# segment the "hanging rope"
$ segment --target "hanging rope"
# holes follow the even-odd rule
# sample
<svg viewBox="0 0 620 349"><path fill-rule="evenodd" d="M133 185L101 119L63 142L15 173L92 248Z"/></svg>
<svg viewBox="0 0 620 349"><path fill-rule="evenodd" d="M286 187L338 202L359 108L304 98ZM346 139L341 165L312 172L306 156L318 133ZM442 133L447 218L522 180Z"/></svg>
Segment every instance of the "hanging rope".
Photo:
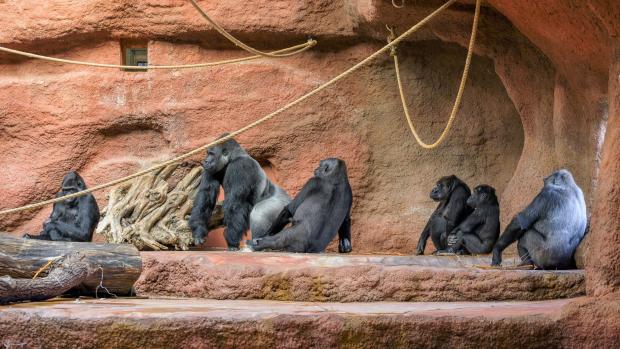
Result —
<svg viewBox="0 0 620 349"><path fill-rule="evenodd" d="M8 214L38 208L50 204L81 196L125 182L147 174L202 152L207 149L230 140L236 136L254 128L295 106L308 99L346 77L382 54L386 52L410 35L418 30L452 4L457 0L450 0L386 45L366 58L332 79L320 86L271 113L237 130L232 132L227 136L223 137L183 154L162 163L137 172L131 175L117 179L107 183L98 185L75 193L15 208L0 211L0 215L4 215Z"/></svg>
<svg viewBox="0 0 620 349"><path fill-rule="evenodd" d="M112 64L89 62L51 57L8 48L0 46L0 51L4 52L41 60L61 63L102 68L108 68L129 70L182 69L197 68L237 63L265 57L278 58L291 56L305 51L317 44L316 40L310 39L305 43L297 45L271 52L264 52L251 48L234 37L225 30L210 18L202 8L193 0L188 0L198 11L217 31L239 47L249 52L254 54L254 56L245 57L220 61L202 63L178 65L158 65L136 66Z"/></svg>
<svg viewBox="0 0 620 349"><path fill-rule="evenodd" d="M440 145L446 138L453 124L462 100L464 88L468 77L476 36L479 19L481 0L476 0L476 4L471 34L464 69L456 98L447 123L439 138L434 143L425 143L420 137L412 121L405 98L400 73L398 57L396 53L396 46L389 54L393 57L399 93L405 115L411 132L419 145L426 149L433 149ZM391 27L387 27L390 33L388 37L388 42L393 42L395 35L394 31Z"/></svg>

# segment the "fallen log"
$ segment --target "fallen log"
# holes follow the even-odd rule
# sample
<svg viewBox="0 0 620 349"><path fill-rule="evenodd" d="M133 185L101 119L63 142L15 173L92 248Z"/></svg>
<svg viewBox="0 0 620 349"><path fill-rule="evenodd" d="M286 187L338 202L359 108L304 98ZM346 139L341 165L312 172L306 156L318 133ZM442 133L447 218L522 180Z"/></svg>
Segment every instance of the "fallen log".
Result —
<svg viewBox="0 0 620 349"><path fill-rule="evenodd" d="M127 296L132 294L133 285L140 275L142 264L138 250L133 246L126 244L102 244L78 242L61 242L23 239L0 233L0 275L7 275L13 278L32 278L39 269L52 260L79 252L83 257L85 262L89 263L97 271L88 275L79 285L72 287L69 294L76 295L94 296L97 291L99 297L111 294L119 296ZM37 276L44 277L51 271L49 267Z"/></svg>
<svg viewBox="0 0 620 349"><path fill-rule="evenodd" d="M49 265L50 272L46 277L36 278L19 278L15 279L7 275L0 277L0 304L23 301L41 301L61 295L73 288L78 286L97 270L91 263L87 261L84 255L78 252L64 256L52 261Z"/></svg>

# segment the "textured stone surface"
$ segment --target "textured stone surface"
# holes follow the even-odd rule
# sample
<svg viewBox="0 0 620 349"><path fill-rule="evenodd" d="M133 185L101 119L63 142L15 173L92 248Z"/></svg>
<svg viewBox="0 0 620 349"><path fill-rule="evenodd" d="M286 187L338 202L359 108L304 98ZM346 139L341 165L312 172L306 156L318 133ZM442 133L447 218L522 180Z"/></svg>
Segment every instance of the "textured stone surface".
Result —
<svg viewBox="0 0 620 349"><path fill-rule="evenodd" d="M620 346L619 308L617 299L596 303L589 299L563 300L538 302L442 303L372 303L324 304L258 301L226 301L174 299L118 299L110 300L53 301L42 303L0 307L0 333L4 346L21 345L30 348L157 348L173 347L194 348L336 348L374 348L378 347L401 348L419 347L432 348L455 347L478 348L511 348L590 347L611 348Z"/></svg>
<svg viewBox="0 0 620 349"><path fill-rule="evenodd" d="M352 256L269 253L193 252L142 252L143 262L143 272L135 285L136 293L141 296L161 296L194 297L221 299L260 299L332 302L411 301L452 301L537 300L574 297L585 294L584 273L578 271L489 270L490 257L374 256ZM505 260L506 265L514 265L515 261Z"/></svg>
<svg viewBox="0 0 620 349"><path fill-rule="evenodd" d="M601 0L578 1L492 0L484 7L475 59L460 113L448 143L433 152L420 149L409 135L397 97L391 64L387 56L319 96L239 139L265 166L277 182L293 194L302 186L319 159L337 155L348 161L355 197L353 220L355 252L410 252L434 204L426 196L437 176L455 173L472 185L488 183L499 189L503 223L527 203L541 187L541 177L560 166L570 167L591 203L597 177L597 168L606 112L607 68L609 60L607 37L615 32L616 2ZM81 171L90 185L118 177L211 140L221 133L241 126L273 110L330 78L378 48L386 36L385 24L396 25L401 32L443 2L438 0L408 2L404 9L395 9L389 1L270 1L255 0L242 2L200 2L218 21L248 43L263 48L277 48L305 40L307 34L318 38L319 46L306 54L278 61L267 60L194 71L134 73L50 64L0 54L0 145L1 207L13 207L53 196L62 175L71 168ZM68 58L116 63L119 57L119 38L150 40L150 62L160 64L210 61L244 55L208 27L185 0L119 1L40 1L0 2L0 19L6 26L0 34L0 44ZM425 140L439 134L448 114L460 77L472 15L472 0L455 5L400 48L407 98ZM4 218L0 227L17 234L38 230L50 208ZM98 199L102 205L106 198L100 192Z"/></svg>

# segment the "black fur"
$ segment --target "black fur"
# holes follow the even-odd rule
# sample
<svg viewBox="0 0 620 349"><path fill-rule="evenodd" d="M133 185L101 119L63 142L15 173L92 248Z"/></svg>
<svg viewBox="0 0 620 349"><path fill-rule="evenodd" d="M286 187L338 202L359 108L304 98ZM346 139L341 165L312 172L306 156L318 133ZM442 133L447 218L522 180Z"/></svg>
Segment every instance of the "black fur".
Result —
<svg viewBox="0 0 620 349"><path fill-rule="evenodd" d="M226 193L223 205L224 215L224 222L226 226L225 236L229 250L237 250L243 235L250 227L253 237L260 237L264 236L282 208L291 201L287 193L269 180L260 166L236 141L231 139L208 150L206 159L203 163L204 170L194 203L189 222L196 245L202 244L208 233L207 224L216 203L221 185Z"/></svg>
<svg viewBox="0 0 620 349"><path fill-rule="evenodd" d="M255 250L282 250L291 252L322 253L338 232L339 240L339 253L346 253L351 252L350 212L352 203L352 193L347 174L345 161L334 158L329 158L321 161L319 166L315 171L315 176L308 181L297 196L282 211L270 230L268 236L261 239L254 239L246 243ZM292 226L281 231L291 221Z"/></svg>
<svg viewBox="0 0 620 349"><path fill-rule="evenodd" d="M465 203L470 195L470 190L468 186L456 176L452 175L443 177L438 181L430 193L430 198L440 203L429 219L420 237L416 251L416 255L423 255L426 243L430 235L436 250L443 250L447 248L446 234L450 232L472 211Z"/></svg>
<svg viewBox="0 0 620 349"><path fill-rule="evenodd" d="M486 254L491 252L499 236L500 231L499 210L499 203L493 187L486 185L480 185L475 188L472 194L467 201L467 205L475 210L449 234L447 239L449 247L445 252L452 253Z"/></svg>
<svg viewBox="0 0 620 349"><path fill-rule="evenodd" d="M34 235L24 234L25 238L44 240L88 242L92 241L92 235L99 221L100 216L100 212L94 196L89 194L76 198L65 200L54 204L52 213L43 225L43 231L38 235ZM77 172L71 170L63 179L61 190L57 193L56 197L62 196L80 191L85 190L86 186L84 181Z"/></svg>
<svg viewBox="0 0 620 349"><path fill-rule="evenodd" d="M518 240L518 252L523 264L530 264L543 269L565 269L574 267L573 254L584 235L587 225L586 207L582 191L574 181L572 174L567 170L563 169L555 172L545 179L543 189L525 209L515 216L500 237L493 250L492 264L497 266L501 264L502 251L513 242Z"/></svg>

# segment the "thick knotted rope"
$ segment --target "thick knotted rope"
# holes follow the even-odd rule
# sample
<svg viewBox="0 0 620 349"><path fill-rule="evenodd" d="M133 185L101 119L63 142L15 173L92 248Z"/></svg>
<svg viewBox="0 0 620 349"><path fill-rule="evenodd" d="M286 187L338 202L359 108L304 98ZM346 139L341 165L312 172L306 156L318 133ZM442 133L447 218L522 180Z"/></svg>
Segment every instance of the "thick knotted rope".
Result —
<svg viewBox="0 0 620 349"><path fill-rule="evenodd" d="M473 22L471 35L469 43L467 55L463 72L456 98L447 123L439 138L432 143L425 143L419 135L412 121L405 98L400 72L398 56L394 45L390 54L393 58L400 97L405 115L411 132L419 145L426 149L433 149L440 145L446 138L453 124L459 109L470 68L476 36L479 19L481 0L477 0L476 5ZM387 38L389 43L395 36L393 29L388 27L390 34Z"/></svg>
<svg viewBox="0 0 620 349"><path fill-rule="evenodd" d="M131 180L190 157L216 145L223 143L247 131L256 127L295 106L324 90L339 81L343 79L371 61L388 51L407 37L418 30L435 17L451 5L457 0L450 0L416 24L386 45L366 58L332 79L302 96L271 113L223 137L162 163L140 171L128 176L117 179L107 183L98 185L79 192L15 208L0 211L0 215L4 215L21 211L38 208L46 205L85 195L100 190Z"/></svg>

